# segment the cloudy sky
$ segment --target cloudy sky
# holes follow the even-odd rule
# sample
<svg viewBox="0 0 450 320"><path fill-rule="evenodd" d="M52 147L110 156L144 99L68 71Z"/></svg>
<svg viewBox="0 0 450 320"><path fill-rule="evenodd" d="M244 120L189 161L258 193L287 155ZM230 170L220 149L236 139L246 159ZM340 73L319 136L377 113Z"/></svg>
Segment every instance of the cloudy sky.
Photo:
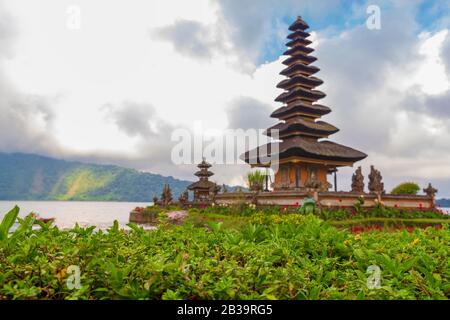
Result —
<svg viewBox="0 0 450 320"><path fill-rule="evenodd" d="M231 0L70 0L0 0L0 151L35 153L59 158L120 165L192 180L192 167L175 165L171 162L172 132L177 129L195 130L200 125L203 130L213 129L219 132L236 128L264 128L276 123L268 115L281 105L272 101L280 92L275 85L284 78L278 74L283 68L280 55L284 52L288 25L300 14L312 28L317 66L322 70L316 75L326 81L319 89L328 94L322 102L334 111L324 119L342 130L331 139L365 152L370 156L361 163L367 175L370 163L381 169L388 190L401 181L417 181L423 186L430 181L440 189L439 196L450 197L450 31L450 2L426 0L371 1ZM245 165L233 166L215 166L216 181L220 183L240 183L248 169ZM367 7L376 4L381 10L381 30L367 29ZM339 172L340 189L348 189L352 167Z"/></svg>

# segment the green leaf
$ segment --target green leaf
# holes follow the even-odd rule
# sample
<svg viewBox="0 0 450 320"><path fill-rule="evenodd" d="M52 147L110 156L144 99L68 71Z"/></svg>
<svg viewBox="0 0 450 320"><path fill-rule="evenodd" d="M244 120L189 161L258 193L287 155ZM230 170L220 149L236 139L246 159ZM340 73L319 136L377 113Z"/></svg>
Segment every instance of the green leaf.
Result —
<svg viewBox="0 0 450 320"><path fill-rule="evenodd" d="M9 231L14 224L18 216L20 210L18 206L15 206L12 210L5 215L0 226L0 241L5 241L8 237Z"/></svg>

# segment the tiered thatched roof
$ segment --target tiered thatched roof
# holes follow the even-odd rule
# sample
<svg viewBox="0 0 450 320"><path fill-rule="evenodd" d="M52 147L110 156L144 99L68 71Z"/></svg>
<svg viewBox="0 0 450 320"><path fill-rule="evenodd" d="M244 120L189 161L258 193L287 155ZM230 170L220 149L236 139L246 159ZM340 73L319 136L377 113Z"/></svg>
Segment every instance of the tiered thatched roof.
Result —
<svg viewBox="0 0 450 320"><path fill-rule="evenodd" d="M285 104L273 112L271 116L282 121L266 130L265 134L273 137L273 130L278 130L278 136L282 141L279 145L279 157L280 161L297 157L306 162L315 162L320 159L323 163L332 162L334 166L345 165L364 159L367 155L351 148L329 141L318 140L326 138L340 130L327 122L317 120L321 117L331 112L331 108L315 103L326 96L324 92L314 89L322 84L322 80L312 75L317 73L320 69L312 65L317 59L310 55L315 49L308 47L312 42L307 39L310 35L306 30L310 27L300 16L288 29L293 32L287 36L290 41L286 44L289 49L283 54L290 56L283 62L287 67L279 73L288 77L279 83L276 87L286 90L274 100ZM251 159L256 154L254 150L245 154L241 157L247 162L253 165L259 163L259 159ZM265 151L270 149L270 145L263 148L264 153L259 156L266 155ZM257 152L262 148L257 148Z"/></svg>
<svg viewBox="0 0 450 320"><path fill-rule="evenodd" d="M211 166L204 158L201 163L197 166L200 170L195 173L196 176L199 177L199 181L193 183L187 187L190 190L196 190L207 191L211 189L212 188L215 190L217 187L215 183L211 181L208 180L209 177L214 175L214 173L208 170Z"/></svg>

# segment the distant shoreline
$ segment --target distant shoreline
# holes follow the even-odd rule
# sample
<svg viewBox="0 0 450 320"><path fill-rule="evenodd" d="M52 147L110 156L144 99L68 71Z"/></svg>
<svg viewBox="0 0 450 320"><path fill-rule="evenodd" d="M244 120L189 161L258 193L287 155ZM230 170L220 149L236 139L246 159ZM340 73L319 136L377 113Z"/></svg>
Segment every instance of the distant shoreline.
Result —
<svg viewBox="0 0 450 320"><path fill-rule="evenodd" d="M1 199L0 202L59 202L61 203L66 202L77 203L75 202L86 203L91 203L89 202L96 203L146 203L153 204L153 201L133 201L123 200L125 201L117 200L41 200L43 199L37 200L16 200L18 199L12 200L7 200Z"/></svg>

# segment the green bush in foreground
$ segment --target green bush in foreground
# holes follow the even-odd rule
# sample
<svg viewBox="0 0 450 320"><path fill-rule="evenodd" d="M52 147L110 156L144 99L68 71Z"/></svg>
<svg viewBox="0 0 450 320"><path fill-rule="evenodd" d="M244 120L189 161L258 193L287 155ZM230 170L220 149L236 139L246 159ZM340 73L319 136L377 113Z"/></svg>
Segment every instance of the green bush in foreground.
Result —
<svg viewBox="0 0 450 320"><path fill-rule="evenodd" d="M65 231L41 223L41 230L32 230L33 219L29 217L21 221L20 226L14 233L2 237L0 241L0 299L447 299L450 295L450 263L449 254L450 232L447 224L440 230L430 228L408 232L372 232L355 235L335 228L314 216L293 215L287 221L257 223L254 217L237 229L225 229L221 223L210 222L207 227L195 227L191 224L180 226L163 225L150 233L133 224L130 231L120 230L116 222L107 232L78 227ZM380 289L368 289L367 284L367 268L372 265L378 265L382 272ZM68 269L71 265L79 266L81 273L81 289L71 291L66 283L69 276ZM10 215L6 224L10 225Z"/></svg>

